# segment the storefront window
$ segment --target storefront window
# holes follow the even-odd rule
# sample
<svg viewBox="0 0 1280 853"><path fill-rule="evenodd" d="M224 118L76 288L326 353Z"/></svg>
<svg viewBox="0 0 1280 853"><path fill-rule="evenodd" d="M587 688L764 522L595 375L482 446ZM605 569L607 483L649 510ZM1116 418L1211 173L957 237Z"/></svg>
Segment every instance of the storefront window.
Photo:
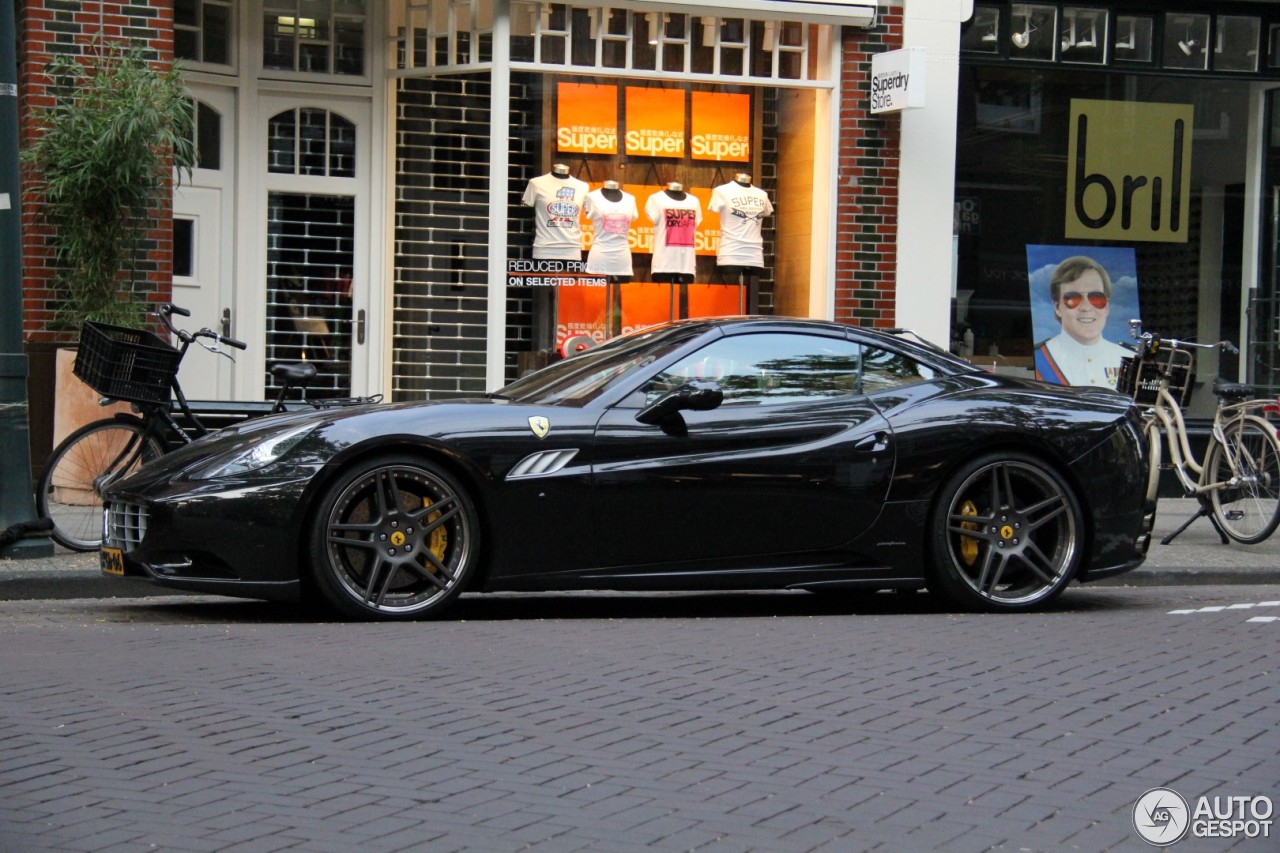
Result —
<svg viewBox="0 0 1280 853"><path fill-rule="evenodd" d="M1052 61L1055 57L1058 46L1058 32L1057 8L1053 6L1026 4L1014 4L1012 8L1011 59L1026 60Z"/></svg>
<svg viewBox="0 0 1280 853"><path fill-rule="evenodd" d="M266 0L263 6L262 65L268 70L359 76L365 74L365 5L363 0Z"/></svg>
<svg viewBox="0 0 1280 853"><path fill-rule="evenodd" d="M1219 71L1252 72L1257 70L1260 32L1260 18L1245 16L1217 16L1215 23L1216 29L1214 56L1214 68Z"/></svg>
<svg viewBox="0 0 1280 853"><path fill-rule="evenodd" d="M1066 7L1063 12L1062 29L1059 44L1062 62L1074 63L1103 64L1107 58L1108 32L1109 16L1105 10L1079 7Z"/></svg>
<svg viewBox="0 0 1280 853"><path fill-rule="evenodd" d="M683 75L771 79L813 83L828 80L830 71L822 59L814 55L817 27L799 22L709 17L662 11L535 3L525 0L511 2L511 60L516 63L582 69L595 68ZM435 68L483 65L492 61L492 49L482 46L492 40L491 0L438 0L428 5L408 8L403 13L404 26L397 26L395 36L400 42L399 63L402 68ZM278 55L271 62L283 66L286 44L273 47ZM477 52L473 47L478 39L483 48Z"/></svg>
<svg viewBox="0 0 1280 853"><path fill-rule="evenodd" d="M173 9L174 17L174 52L176 58L194 64L231 65L231 55L232 9L230 0L175 0Z"/></svg>
<svg viewBox="0 0 1280 853"><path fill-rule="evenodd" d="M396 211L397 279L394 393L451 393L455 388L431 385L445 369L426 362L446 338L457 338L459 390L481 377L474 363L485 338L471 339L492 295L494 257L504 263L510 379L553 357L632 330L676 319L753 312L810 315L831 272L824 244L833 185L818 177L824 140L830 139L834 80L834 27L800 22L691 14L687 11L511 1L509 45L494 45L492 65L506 59L506 104L509 132L505 178L494 188L491 116L483 111L494 76L483 51L461 51L464 10L480 0L426 0L401 7L389 31L398 48ZM492 227L494 209L505 210L505 236ZM786 199L788 217L773 215L777 199Z"/></svg>
<svg viewBox="0 0 1280 853"><path fill-rule="evenodd" d="M1164 61L1165 67L1188 70L1202 70L1208 67L1209 16L1196 14L1176 14L1170 13L1165 15Z"/></svg>
<svg viewBox="0 0 1280 853"><path fill-rule="evenodd" d="M1161 335L1202 340L1246 341L1250 333L1241 320L1247 137L1250 83L1227 80L1045 69L963 66L957 157L957 284L952 348L999 370L1033 376L1038 346L1062 331L1063 306L1052 301L1048 282L1059 261L1078 256L1099 258L1108 271L1108 287L1075 288L1097 300L1079 299L1071 310L1093 311L1091 322L1105 323L1105 339L1124 344L1131 313ZM1201 357L1199 376L1236 376L1237 362L1210 353ZM1212 395L1203 393L1196 404L1212 407ZM1201 31L1191 24L1190 39Z"/></svg>
<svg viewBox="0 0 1280 853"><path fill-rule="evenodd" d="M1151 63L1153 59L1153 43L1155 20L1151 16L1129 15L1119 15L1116 20L1114 51L1114 59L1118 62Z"/></svg>

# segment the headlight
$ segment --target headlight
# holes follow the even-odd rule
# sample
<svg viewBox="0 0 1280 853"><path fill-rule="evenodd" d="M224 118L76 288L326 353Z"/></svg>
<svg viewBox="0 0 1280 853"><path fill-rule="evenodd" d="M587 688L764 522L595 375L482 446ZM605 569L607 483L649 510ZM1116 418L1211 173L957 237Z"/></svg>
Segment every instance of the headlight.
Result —
<svg viewBox="0 0 1280 853"><path fill-rule="evenodd" d="M190 474L193 479L202 480L226 476L232 476L260 469L282 458L317 427L319 423L309 423L260 440L251 445L213 458L194 469Z"/></svg>

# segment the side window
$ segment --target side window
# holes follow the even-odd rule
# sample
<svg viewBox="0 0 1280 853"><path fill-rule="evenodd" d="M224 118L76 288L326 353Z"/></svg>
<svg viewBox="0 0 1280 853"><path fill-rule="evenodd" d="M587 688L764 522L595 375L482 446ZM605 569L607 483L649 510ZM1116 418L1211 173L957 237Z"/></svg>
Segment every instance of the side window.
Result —
<svg viewBox="0 0 1280 853"><path fill-rule="evenodd" d="M655 377L643 388L648 402L692 379L715 380L724 391L724 405L772 405L850 395L857 391L861 346L848 340L815 335L763 333L732 336L715 341Z"/></svg>
<svg viewBox="0 0 1280 853"><path fill-rule="evenodd" d="M931 380L937 375L936 371L908 356L887 350L867 346L864 350L863 366L862 392L868 394L890 388Z"/></svg>

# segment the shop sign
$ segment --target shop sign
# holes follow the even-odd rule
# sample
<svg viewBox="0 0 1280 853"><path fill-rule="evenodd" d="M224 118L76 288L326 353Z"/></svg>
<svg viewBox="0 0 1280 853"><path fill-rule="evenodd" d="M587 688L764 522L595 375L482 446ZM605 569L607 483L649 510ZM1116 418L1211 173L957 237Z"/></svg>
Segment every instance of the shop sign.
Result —
<svg viewBox="0 0 1280 853"><path fill-rule="evenodd" d="M617 90L615 86L564 82L559 82L557 89L557 150L562 153L599 154L616 154L618 150Z"/></svg>
<svg viewBox="0 0 1280 853"><path fill-rule="evenodd" d="M625 153L630 156L683 158L685 153L685 91L679 89L627 86L626 91L626 122Z"/></svg>
<svg viewBox="0 0 1280 853"><path fill-rule="evenodd" d="M874 114L896 112L911 108L925 107L925 77L926 53L924 48L905 48L874 55L872 59L870 112Z"/></svg>
<svg viewBox="0 0 1280 853"><path fill-rule="evenodd" d="M1072 99L1068 148L1065 236L1069 238L1180 243L1188 242L1194 106L1190 105Z"/></svg>
<svg viewBox="0 0 1280 853"><path fill-rule="evenodd" d="M692 95L692 122L691 159L750 163L750 131L751 125L750 96L746 94L694 91Z"/></svg>

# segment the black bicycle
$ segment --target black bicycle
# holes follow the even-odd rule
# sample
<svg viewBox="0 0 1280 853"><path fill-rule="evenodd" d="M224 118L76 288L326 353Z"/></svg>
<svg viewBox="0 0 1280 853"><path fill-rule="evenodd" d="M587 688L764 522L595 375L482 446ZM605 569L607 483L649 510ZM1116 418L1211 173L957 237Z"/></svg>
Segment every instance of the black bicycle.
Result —
<svg viewBox="0 0 1280 853"><path fill-rule="evenodd" d="M305 390L317 374L315 366L308 362L273 365L271 371L281 389L274 401L188 401L178 380L178 369L193 342L212 352L231 357L221 346L244 350L247 344L205 328L193 333L174 326L172 315L189 317L191 312L167 303L152 313L180 344L176 347L151 332L92 322L84 324L73 372L103 396L101 404L129 401L134 414L121 413L89 423L67 436L54 450L44 468L37 487L36 506L41 517L52 520L51 537L70 550L87 551L98 549L103 534L102 491L109 485L165 453L223 426L295 408L374 402L381 397L305 400ZM301 389L301 401L286 401L294 388Z"/></svg>

